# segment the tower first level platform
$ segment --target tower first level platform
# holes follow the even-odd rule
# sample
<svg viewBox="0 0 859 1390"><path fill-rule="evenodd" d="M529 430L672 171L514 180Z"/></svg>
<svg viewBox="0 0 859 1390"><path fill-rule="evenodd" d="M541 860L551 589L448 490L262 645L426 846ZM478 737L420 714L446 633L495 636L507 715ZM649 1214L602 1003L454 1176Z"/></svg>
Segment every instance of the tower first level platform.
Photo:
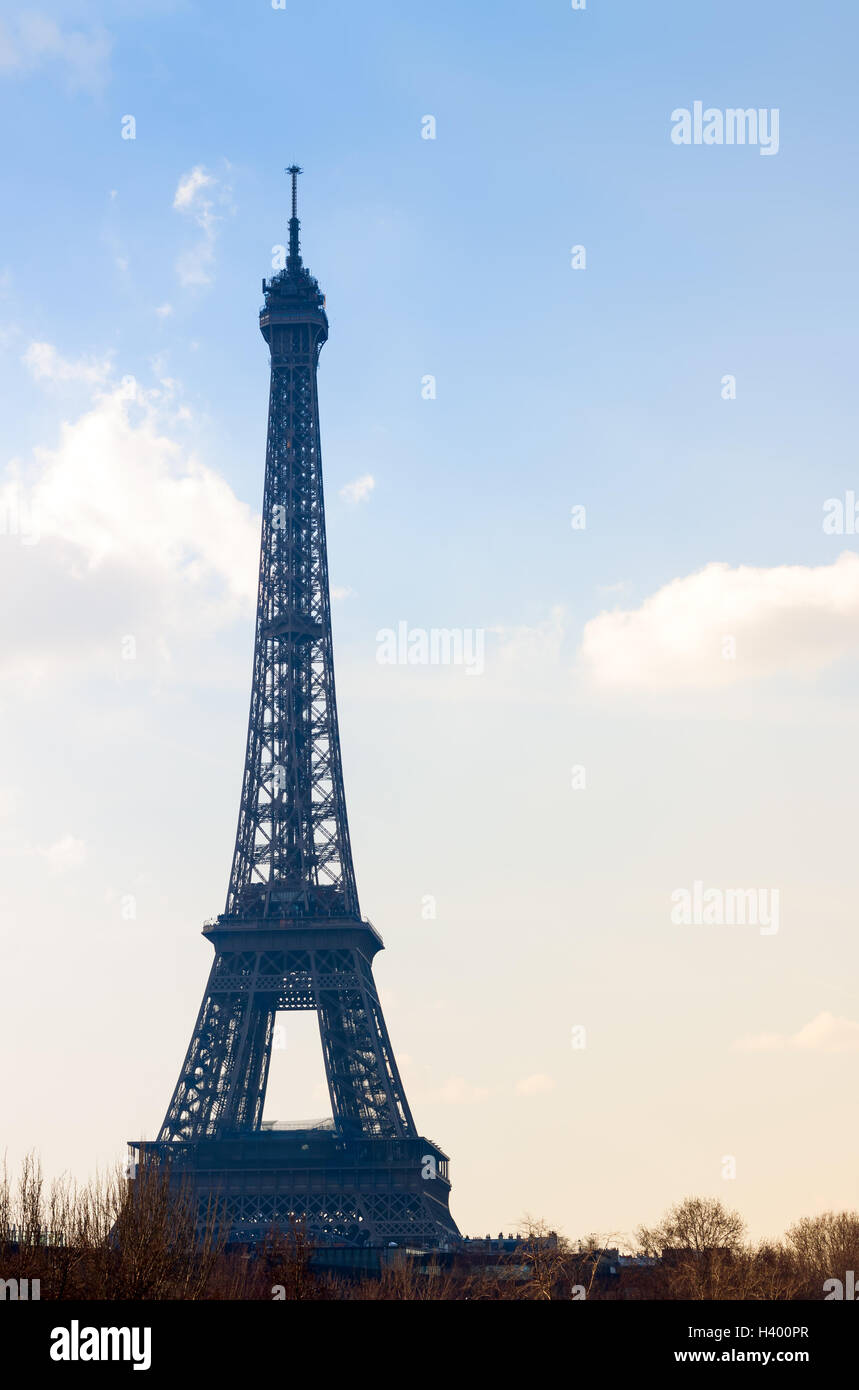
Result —
<svg viewBox="0 0 859 1390"><path fill-rule="evenodd" d="M200 1230L209 1222L222 1228L232 1242L259 1243L271 1229L287 1232L299 1221L312 1241L321 1244L386 1245L392 1242L435 1248L457 1241L459 1234L448 1208L450 1189L447 1154L426 1138L386 1140L341 1137L330 1126L276 1130L175 1144L137 1142L132 1145L138 1164L169 1163L171 1180L177 1192L192 1191Z"/></svg>

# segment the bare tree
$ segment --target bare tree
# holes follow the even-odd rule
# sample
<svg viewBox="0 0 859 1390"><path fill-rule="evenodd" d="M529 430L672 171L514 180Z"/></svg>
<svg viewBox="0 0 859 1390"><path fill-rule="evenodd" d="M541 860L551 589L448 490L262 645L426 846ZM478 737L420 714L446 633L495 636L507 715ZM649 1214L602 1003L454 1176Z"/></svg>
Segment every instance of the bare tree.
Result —
<svg viewBox="0 0 859 1390"><path fill-rule="evenodd" d="M23 1159L19 1178L17 1208L17 1229L19 1246L23 1248L37 1247L41 1244L44 1224L43 1188L44 1184L40 1159L31 1151Z"/></svg>
<svg viewBox="0 0 859 1390"><path fill-rule="evenodd" d="M848 1272L853 1271L855 1282L859 1283L859 1211L829 1211L818 1216L803 1218L787 1231L787 1241L794 1263L795 1273L807 1298L824 1298L823 1283L830 1279L846 1280Z"/></svg>
<svg viewBox="0 0 859 1390"><path fill-rule="evenodd" d="M746 1230L745 1222L738 1212L726 1208L722 1202L714 1198L688 1197L670 1208L658 1225L652 1228L640 1227L636 1234L643 1254L659 1254L666 1249L687 1249L699 1252L715 1249L737 1249L741 1246Z"/></svg>
<svg viewBox="0 0 859 1390"><path fill-rule="evenodd" d="M512 1257L515 1263L526 1265L527 1277L520 1287L519 1296L540 1301L556 1300L570 1297L571 1249L568 1241L551 1229L545 1220L525 1216L525 1231Z"/></svg>
<svg viewBox="0 0 859 1390"><path fill-rule="evenodd" d="M305 1221L293 1218L287 1231L272 1226L264 1239L261 1258L265 1280L268 1285L282 1287L286 1301L315 1299L319 1293L317 1281L311 1266L315 1245L309 1237Z"/></svg>
<svg viewBox="0 0 859 1390"><path fill-rule="evenodd" d="M727 1291L736 1278L746 1227L742 1216L715 1198L689 1197L671 1207L654 1228L640 1227L636 1233L641 1254L661 1256L661 1265L654 1283L657 1297L704 1299L717 1299L731 1296Z"/></svg>

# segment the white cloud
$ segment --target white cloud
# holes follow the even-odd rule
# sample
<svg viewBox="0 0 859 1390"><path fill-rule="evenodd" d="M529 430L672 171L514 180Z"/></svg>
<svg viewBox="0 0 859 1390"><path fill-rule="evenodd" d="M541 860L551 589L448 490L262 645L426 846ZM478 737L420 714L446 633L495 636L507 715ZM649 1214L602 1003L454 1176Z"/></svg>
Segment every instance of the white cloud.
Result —
<svg viewBox="0 0 859 1390"><path fill-rule="evenodd" d="M83 358L76 361L72 361L62 358L54 345L44 342L34 342L29 345L22 359L36 380L59 382L75 381L93 385L103 384L108 378L112 370L110 357L106 357L100 361L92 358Z"/></svg>
<svg viewBox="0 0 859 1390"><path fill-rule="evenodd" d="M49 869L52 874L59 874L78 868L86 861L86 846L84 841L67 833L43 852L47 861Z"/></svg>
<svg viewBox="0 0 859 1390"><path fill-rule="evenodd" d="M550 1077L544 1074L535 1074L517 1082L515 1088L516 1095L529 1096L546 1093L555 1089L556 1082Z"/></svg>
<svg viewBox="0 0 859 1390"><path fill-rule="evenodd" d="M201 190L215 185L215 178L205 170L203 166L197 166L187 174L180 178L174 198L173 207L178 210L190 210L195 208L199 212L208 206L207 200L199 198Z"/></svg>
<svg viewBox="0 0 859 1390"><path fill-rule="evenodd" d="M812 1051L830 1054L857 1051L859 1047L859 1024L845 1018L835 1016L829 1012L822 1012L794 1035L766 1034L753 1035L736 1041L735 1049L742 1051Z"/></svg>
<svg viewBox="0 0 859 1390"><path fill-rule="evenodd" d="M352 596L354 591L348 587L344 587L332 586L330 593L333 600L342 600Z"/></svg>
<svg viewBox="0 0 859 1390"><path fill-rule="evenodd" d="M103 89L109 75L108 64L112 45L110 38L104 29L78 30L62 30L55 20L29 10L18 16L11 28L0 22L0 72L23 76L49 65L56 64L64 71L69 90L88 90L97 92Z"/></svg>
<svg viewBox="0 0 859 1390"><path fill-rule="evenodd" d="M169 317L173 312L173 308L168 302L155 308L155 314L160 317L163 318Z"/></svg>
<svg viewBox="0 0 859 1390"><path fill-rule="evenodd" d="M581 647L581 661L595 684L606 687L651 690L706 688L779 674L810 675L859 647L859 555L845 551L833 564L823 566L731 567L724 563L711 563L696 573L671 581L635 609L600 614L585 625ZM736 651L733 659L722 654L732 649Z"/></svg>
<svg viewBox="0 0 859 1390"><path fill-rule="evenodd" d="M451 1077L437 1090L432 1093L432 1099L453 1105L468 1105L480 1102L488 1096L489 1092L486 1088L473 1086L462 1077Z"/></svg>
<svg viewBox="0 0 859 1390"><path fill-rule="evenodd" d="M366 474L343 486L339 491L340 497L349 503L354 505L367 500L375 487L375 481L372 475Z"/></svg>
<svg viewBox="0 0 859 1390"><path fill-rule="evenodd" d="M4 858L13 860L36 861L47 867L49 874L55 876L80 868L86 860L86 845L84 841L67 833L51 845L43 847L26 844L4 844L0 849L0 853Z"/></svg>
<svg viewBox="0 0 859 1390"><path fill-rule="evenodd" d="M91 670L96 662L117 663L122 635L135 635L138 653L159 652L168 659L172 643L212 631L237 616L253 613L259 521L226 483L169 433L179 422L168 391L162 387L144 392L131 377L97 392L91 406L75 421L63 424L57 447L37 449L32 467L11 463L0 475L0 518L14 519L0 547L0 627L4 632L0 669L36 677L61 665ZM33 358L43 365L59 361L52 349Z"/></svg>
<svg viewBox="0 0 859 1390"><path fill-rule="evenodd" d="M180 177L174 197L173 208L182 214L191 217L201 229L203 235L198 242L179 256L176 267L179 280L184 287L205 286L212 283L218 225L222 218L215 210L217 204L230 206L231 190L201 164Z"/></svg>

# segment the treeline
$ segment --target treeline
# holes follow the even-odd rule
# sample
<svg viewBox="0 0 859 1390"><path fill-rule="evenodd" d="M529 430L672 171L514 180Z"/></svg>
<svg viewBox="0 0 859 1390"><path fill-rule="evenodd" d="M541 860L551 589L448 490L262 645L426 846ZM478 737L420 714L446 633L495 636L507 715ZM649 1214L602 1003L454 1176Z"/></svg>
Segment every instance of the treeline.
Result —
<svg viewBox="0 0 859 1390"><path fill-rule="evenodd" d="M42 1300L472 1300L668 1299L817 1300L836 1297L855 1298L859 1273L859 1212L831 1212L797 1221L779 1242L750 1243L743 1218L714 1198L688 1198L673 1207L655 1228L640 1228L631 1241L592 1235L575 1242L558 1236L543 1223L530 1221L511 1249L489 1249L480 1241L435 1256L386 1251L377 1277L353 1277L319 1268L324 1251L316 1248L299 1222L286 1231L272 1230L255 1251L227 1247L215 1209L204 1232L196 1230L191 1199L171 1189L162 1173L141 1169L133 1184L119 1170L80 1187L67 1178L45 1184L38 1161L30 1155L13 1181L4 1167L0 1179L0 1292L8 1299L38 1283Z"/></svg>

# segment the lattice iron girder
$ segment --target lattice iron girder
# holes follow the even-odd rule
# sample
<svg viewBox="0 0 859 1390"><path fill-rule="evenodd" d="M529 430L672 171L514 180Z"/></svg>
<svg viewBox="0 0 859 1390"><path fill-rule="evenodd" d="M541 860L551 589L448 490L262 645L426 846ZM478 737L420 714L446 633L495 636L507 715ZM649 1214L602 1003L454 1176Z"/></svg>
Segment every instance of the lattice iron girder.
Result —
<svg viewBox="0 0 859 1390"><path fill-rule="evenodd" d="M239 908L241 889L253 881L313 890L322 881L341 891L346 907L358 913L342 783L334 690L315 377L320 335L304 324L279 334L278 351L273 353L254 672L245 772L227 912Z"/></svg>

